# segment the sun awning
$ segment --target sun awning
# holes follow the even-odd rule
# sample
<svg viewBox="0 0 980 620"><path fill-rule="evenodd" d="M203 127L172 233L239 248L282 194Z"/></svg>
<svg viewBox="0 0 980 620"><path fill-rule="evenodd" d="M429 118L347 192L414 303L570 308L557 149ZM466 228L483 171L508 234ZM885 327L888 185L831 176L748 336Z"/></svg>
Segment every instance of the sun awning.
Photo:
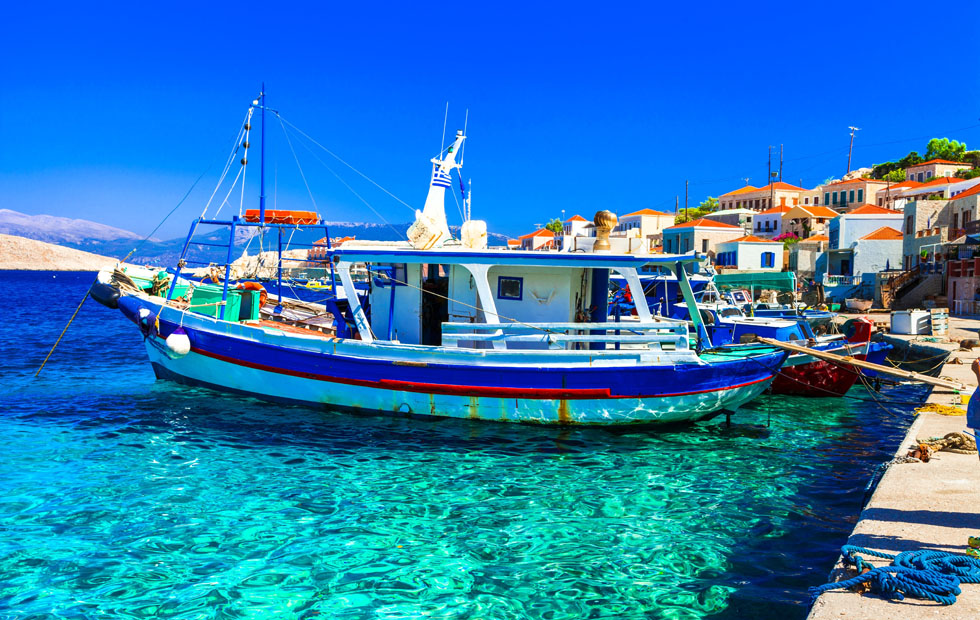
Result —
<svg viewBox="0 0 980 620"><path fill-rule="evenodd" d="M796 277L794 272L770 272L768 273L736 273L715 275L713 280L718 289L753 288L796 291Z"/></svg>

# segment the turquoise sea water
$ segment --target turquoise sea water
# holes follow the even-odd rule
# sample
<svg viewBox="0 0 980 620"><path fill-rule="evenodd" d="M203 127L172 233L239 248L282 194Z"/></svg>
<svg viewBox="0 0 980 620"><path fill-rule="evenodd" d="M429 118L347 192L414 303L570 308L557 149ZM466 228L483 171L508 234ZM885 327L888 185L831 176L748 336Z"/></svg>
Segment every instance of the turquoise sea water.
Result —
<svg viewBox="0 0 980 620"><path fill-rule="evenodd" d="M138 332L119 315L89 300L39 379L30 378L92 279L92 274L0 273L7 300L0 329L4 391L0 406L0 618L779 618L804 618L807 587L823 581L860 510L866 483L877 465L890 457L910 421L909 408L839 399L764 397L744 410L730 430L719 421L665 431L538 428L477 422L362 417L272 404L154 381ZM903 401L922 399L921 390L890 387L881 397ZM851 395L870 397L858 387Z"/></svg>

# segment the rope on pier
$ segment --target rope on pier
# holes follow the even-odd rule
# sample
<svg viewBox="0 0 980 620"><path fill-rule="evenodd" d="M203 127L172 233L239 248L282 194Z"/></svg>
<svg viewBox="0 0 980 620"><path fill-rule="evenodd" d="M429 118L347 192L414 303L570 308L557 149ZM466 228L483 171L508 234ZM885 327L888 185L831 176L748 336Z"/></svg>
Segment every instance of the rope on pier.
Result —
<svg viewBox="0 0 980 620"><path fill-rule="evenodd" d="M902 601L906 596L931 600L944 605L953 605L961 591L959 587L961 583L980 583L980 560L961 554L929 550L908 551L894 555L846 544L841 550L843 560L846 565L855 567L859 575L840 582L833 582L808 589L813 601L821 594L830 590L862 586L887 599ZM890 566L876 567L863 559L858 553L893 561Z"/></svg>
<svg viewBox="0 0 980 620"><path fill-rule="evenodd" d="M949 405L943 405L934 403L930 403L916 408L914 409L915 414L926 413L935 413L948 416L966 416L966 411L961 408Z"/></svg>
<svg viewBox="0 0 980 620"><path fill-rule="evenodd" d="M975 441L965 434L960 432L949 432L943 438L933 437L925 440L921 439L915 439L920 451L927 449L930 454L934 452L944 451L962 454L977 454L977 446Z"/></svg>

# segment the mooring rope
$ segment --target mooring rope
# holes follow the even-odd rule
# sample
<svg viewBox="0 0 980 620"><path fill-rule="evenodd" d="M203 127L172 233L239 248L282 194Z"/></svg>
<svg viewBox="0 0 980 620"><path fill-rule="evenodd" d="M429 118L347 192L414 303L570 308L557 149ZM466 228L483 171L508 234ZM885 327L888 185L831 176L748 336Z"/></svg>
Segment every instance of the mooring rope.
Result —
<svg viewBox="0 0 980 620"><path fill-rule="evenodd" d="M906 596L931 600L944 605L953 605L961 592L960 583L980 583L980 560L961 554L930 550L907 551L894 555L846 544L841 550L844 563L855 567L859 574L847 580L829 583L808 589L813 601L824 592L867 584L872 592L891 600L904 600ZM875 567L857 554L861 554L891 560L891 566Z"/></svg>

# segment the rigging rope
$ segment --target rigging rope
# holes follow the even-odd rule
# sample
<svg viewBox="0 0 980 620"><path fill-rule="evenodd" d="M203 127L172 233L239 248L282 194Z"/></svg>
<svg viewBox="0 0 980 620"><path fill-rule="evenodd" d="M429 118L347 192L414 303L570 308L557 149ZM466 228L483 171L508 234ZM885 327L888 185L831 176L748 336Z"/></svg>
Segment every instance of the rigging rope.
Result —
<svg viewBox="0 0 980 620"><path fill-rule="evenodd" d="M416 209L370 178L321 144L287 120L281 116L278 112L274 112L281 122L287 124L298 133L346 166L366 180L371 183L397 201L414 212Z"/></svg>
<svg viewBox="0 0 980 620"><path fill-rule="evenodd" d="M365 199L357 192L337 173L304 144L303 145L318 162L322 165L342 184L356 197L363 203L396 234L399 238L404 235L399 231L385 218ZM283 129L285 133L285 125Z"/></svg>

